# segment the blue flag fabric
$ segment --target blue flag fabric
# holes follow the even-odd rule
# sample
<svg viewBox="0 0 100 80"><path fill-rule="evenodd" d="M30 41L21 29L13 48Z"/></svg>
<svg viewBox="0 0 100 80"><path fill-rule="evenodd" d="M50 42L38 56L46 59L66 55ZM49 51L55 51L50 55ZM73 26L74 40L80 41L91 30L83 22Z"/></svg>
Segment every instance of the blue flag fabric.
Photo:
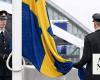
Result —
<svg viewBox="0 0 100 80"><path fill-rule="evenodd" d="M85 80L85 70L87 70L83 67L79 69L78 70L78 75L80 79L81 80Z"/></svg>
<svg viewBox="0 0 100 80"><path fill-rule="evenodd" d="M64 59L60 56L59 55L57 51L53 37L52 29L51 28L48 17L46 10L46 5L45 0L23 0L22 7L22 50L23 56L29 59L36 68L39 71L45 75L51 77L58 77L63 75L69 72L73 66L73 64L71 60Z"/></svg>

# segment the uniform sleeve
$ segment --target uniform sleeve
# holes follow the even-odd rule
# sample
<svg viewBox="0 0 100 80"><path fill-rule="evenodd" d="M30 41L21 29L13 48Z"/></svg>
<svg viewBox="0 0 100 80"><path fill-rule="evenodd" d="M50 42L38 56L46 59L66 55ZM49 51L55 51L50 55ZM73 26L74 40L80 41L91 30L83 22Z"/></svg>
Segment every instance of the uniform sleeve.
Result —
<svg viewBox="0 0 100 80"><path fill-rule="evenodd" d="M3 61L3 54L0 53L0 62Z"/></svg>
<svg viewBox="0 0 100 80"><path fill-rule="evenodd" d="M89 41L87 37L85 37L84 44L83 55L80 61L79 62L74 64L74 67L79 68L80 68L90 61L91 61L92 56L90 55L92 55L91 50L91 46Z"/></svg>

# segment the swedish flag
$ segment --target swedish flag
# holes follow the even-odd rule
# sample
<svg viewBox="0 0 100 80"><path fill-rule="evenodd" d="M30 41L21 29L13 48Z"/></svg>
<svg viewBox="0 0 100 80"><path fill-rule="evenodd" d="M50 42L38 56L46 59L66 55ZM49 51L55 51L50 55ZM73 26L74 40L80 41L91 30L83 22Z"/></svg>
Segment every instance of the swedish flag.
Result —
<svg viewBox="0 0 100 80"><path fill-rule="evenodd" d="M37 70L46 75L50 77L56 77L61 76L69 72L71 69L73 65L73 63L69 60L64 59L60 56L59 55L56 49L55 42L54 42L52 30L49 22L48 16L46 10L46 4L45 0L23 0L22 7L22 25L23 29L22 34L22 41L23 47L22 52L23 50L23 56L27 57L33 64L36 68Z"/></svg>

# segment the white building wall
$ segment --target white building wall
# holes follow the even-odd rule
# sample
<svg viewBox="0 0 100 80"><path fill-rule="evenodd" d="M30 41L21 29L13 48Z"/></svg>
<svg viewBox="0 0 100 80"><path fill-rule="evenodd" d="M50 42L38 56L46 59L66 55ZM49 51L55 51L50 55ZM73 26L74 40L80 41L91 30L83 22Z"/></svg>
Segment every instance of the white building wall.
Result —
<svg viewBox="0 0 100 80"><path fill-rule="evenodd" d="M41 73L40 73L32 66L25 66L24 69L23 80L79 80L77 69L72 69L69 73L64 76L56 78L50 78L46 76Z"/></svg>

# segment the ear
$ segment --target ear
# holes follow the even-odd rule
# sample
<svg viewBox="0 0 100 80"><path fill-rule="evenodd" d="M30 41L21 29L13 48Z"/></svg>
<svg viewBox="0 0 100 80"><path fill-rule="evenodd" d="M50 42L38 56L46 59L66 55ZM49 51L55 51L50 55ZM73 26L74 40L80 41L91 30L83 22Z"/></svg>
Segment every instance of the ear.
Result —
<svg viewBox="0 0 100 80"><path fill-rule="evenodd" d="M94 26L96 26L96 22L94 22Z"/></svg>
<svg viewBox="0 0 100 80"><path fill-rule="evenodd" d="M96 24L94 20L93 23L95 30L96 28Z"/></svg>

